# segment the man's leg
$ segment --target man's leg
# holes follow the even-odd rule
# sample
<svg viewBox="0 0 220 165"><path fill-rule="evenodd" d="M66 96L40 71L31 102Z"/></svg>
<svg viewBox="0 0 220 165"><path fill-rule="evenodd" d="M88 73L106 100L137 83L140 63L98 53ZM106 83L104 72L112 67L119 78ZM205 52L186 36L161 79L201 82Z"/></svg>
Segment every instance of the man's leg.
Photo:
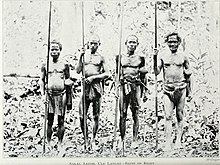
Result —
<svg viewBox="0 0 220 165"><path fill-rule="evenodd" d="M120 89L119 98L119 106L120 116L119 127L121 135L121 140L124 141L125 134L126 128L126 124L127 112L128 106L130 99L129 101L129 96L124 96L124 91L123 86L119 87L122 89Z"/></svg>
<svg viewBox="0 0 220 165"><path fill-rule="evenodd" d="M186 93L187 101L188 102L190 102L192 99L192 90L193 84L192 77L190 77L187 81Z"/></svg>
<svg viewBox="0 0 220 165"><path fill-rule="evenodd" d="M127 111L130 100L130 97L128 96L124 96L124 94L123 90L121 90L119 98L119 105L120 117L119 126L121 138L121 142L120 140L117 147L122 149L122 153L124 157L125 141L126 125Z"/></svg>
<svg viewBox="0 0 220 165"><path fill-rule="evenodd" d="M67 102L67 95L66 93L62 96L58 96L60 97L60 101L61 101L58 108L59 108L58 117L58 129L57 133L58 139L58 149L60 152L61 148L61 144L63 140L65 129L64 125L65 113Z"/></svg>
<svg viewBox="0 0 220 165"><path fill-rule="evenodd" d="M49 146L50 144L50 143L53 131L52 130L53 123L54 119L54 113L48 113L48 117L47 128L47 139Z"/></svg>
<svg viewBox="0 0 220 165"><path fill-rule="evenodd" d="M99 122L100 113L100 109L101 97L99 100L93 101L93 115L94 119L93 132L93 137L91 142L92 148L92 149L97 150L98 148L97 144L95 143L97 142L95 138L96 138L96 135L98 130Z"/></svg>
<svg viewBox="0 0 220 165"><path fill-rule="evenodd" d="M126 128L126 124L127 112L128 107L130 99L129 101L129 97L124 96L123 88L121 88L120 93L119 99L119 103L120 119L119 125L121 136L122 141L124 140Z"/></svg>
<svg viewBox="0 0 220 165"><path fill-rule="evenodd" d="M65 129L64 124L64 116L58 115L58 133L57 131L58 137L58 141L59 147L61 145L63 138Z"/></svg>
<svg viewBox="0 0 220 165"><path fill-rule="evenodd" d="M88 133L87 118L87 114L90 103L88 100L85 100L85 109L86 113L85 111L86 115L85 114L86 118L86 124L85 122L86 126L84 126L84 114L82 105L83 103L82 97L81 97L79 105L79 110L80 122L80 126L84 137L88 140ZM86 130L86 135L84 129L84 127Z"/></svg>
<svg viewBox="0 0 220 165"><path fill-rule="evenodd" d="M99 124L98 125L100 114L100 110L101 102L101 98L95 101L93 101L93 113L94 119L93 134L93 139L94 141L97 133L97 132Z"/></svg>
<svg viewBox="0 0 220 165"><path fill-rule="evenodd" d="M133 141L137 141L139 126L139 117L138 119L140 104L140 102L141 90L139 85L136 90L132 95L131 102L131 108L133 120L134 121L133 124Z"/></svg>
<svg viewBox="0 0 220 165"><path fill-rule="evenodd" d="M62 157L65 151L62 145L62 143L64 135L65 130L64 123L64 115L58 115L58 129L57 133L58 139L58 149L57 149L59 152L58 156L61 157Z"/></svg>
<svg viewBox="0 0 220 165"><path fill-rule="evenodd" d="M185 88L181 90L182 95L181 96L179 100L178 105L176 107L176 115L178 124L177 131L177 137L175 147L179 148L180 146L181 148L181 140L183 128L183 111L185 103L186 95L186 90Z"/></svg>
<svg viewBox="0 0 220 165"><path fill-rule="evenodd" d="M174 106L173 102L172 102L167 94L164 94L163 98L164 102L165 118L165 133L166 139L165 146L165 150L169 150L171 149L171 145L172 139L171 141L172 129L172 114L174 107Z"/></svg>

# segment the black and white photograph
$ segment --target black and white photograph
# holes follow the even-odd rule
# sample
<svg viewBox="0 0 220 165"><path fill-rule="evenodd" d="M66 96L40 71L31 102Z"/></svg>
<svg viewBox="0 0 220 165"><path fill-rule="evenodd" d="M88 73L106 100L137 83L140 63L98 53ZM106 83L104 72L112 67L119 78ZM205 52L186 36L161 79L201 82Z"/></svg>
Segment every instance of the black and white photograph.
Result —
<svg viewBox="0 0 220 165"><path fill-rule="evenodd" d="M101 1L91 0L40 0L2 0L2 77L1 146L1 161L5 164L30 164L101 165L145 165L168 164L220 164L219 139L220 86L219 71L220 66L219 55L219 14L220 6L218 1L182 0L178 1L122 0Z"/></svg>

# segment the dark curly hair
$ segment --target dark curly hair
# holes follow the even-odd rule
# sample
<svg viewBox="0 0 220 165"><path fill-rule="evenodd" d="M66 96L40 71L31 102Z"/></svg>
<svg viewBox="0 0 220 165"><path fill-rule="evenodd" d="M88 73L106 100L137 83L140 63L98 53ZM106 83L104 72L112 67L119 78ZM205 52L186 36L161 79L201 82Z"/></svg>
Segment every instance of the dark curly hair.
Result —
<svg viewBox="0 0 220 165"><path fill-rule="evenodd" d="M181 38L177 32L173 32L169 34L165 37L165 42L168 42L168 40L170 36L175 36L173 35L177 36L177 39L180 44L182 40Z"/></svg>
<svg viewBox="0 0 220 165"><path fill-rule="evenodd" d="M56 40L54 40L50 42L52 43L50 44L58 44L59 46L60 52L62 49L62 44Z"/></svg>
<svg viewBox="0 0 220 165"><path fill-rule="evenodd" d="M135 37L138 44L139 42L139 40L137 36L133 34L129 35L128 35L126 39L126 43L125 41L126 44L128 39L130 37Z"/></svg>

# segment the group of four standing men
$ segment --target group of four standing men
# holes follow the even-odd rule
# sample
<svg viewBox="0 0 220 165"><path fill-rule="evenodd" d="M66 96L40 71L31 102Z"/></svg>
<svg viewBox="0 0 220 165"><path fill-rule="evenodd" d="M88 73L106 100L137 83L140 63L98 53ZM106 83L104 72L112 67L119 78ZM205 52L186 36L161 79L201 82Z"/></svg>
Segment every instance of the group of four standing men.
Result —
<svg viewBox="0 0 220 165"><path fill-rule="evenodd" d="M163 71L164 84L163 82L164 97L163 95L164 103L165 118L166 142L165 149L171 149L172 116L175 109L178 124L176 144L179 148L181 144L181 138L183 127L183 112L187 90L187 83L189 83L191 72L189 66L189 61L187 55L178 50L181 40L180 36L176 33L172 33L166 36L165 41L169 47L169 51L162 51L158 54L158 50L154 50L154 71L157 76L162 69ZM119 102L120 120L119 125L121 137L121 140L124 141L126 129L127 110L129 105L131 109L133 121L133 142L136 143L138 139L139 118L138 118L140 106L141 90L141 77L143 78L147 72L145 64L145 58L135 52L136 49L139 43L137 35L129 35L126 40L125 44L127 48L127 53L122 54L120 58L116 55L116 67L120 61L121 68L120 71ZM59 58L63 46L58 41L52 41L50 45L50 52L51 58L49 67L49 71L44 64L41 69L41 89L43 101L48 104L47 125L47 140L50 145L51 138L53 131L52 129L55 113L58 117L58 129L57 133L58 137L58 144L61 145L64 134L64 119L67 101L67 95L72 84L69 67L68 64L63 63ZM100 55L97 50L100 44L100 38L96 35L92 35L88 43L88 48L86 51L83 47L80 51L80 55L78 63L76 67L76 72L79 73L83 71L83 55L85 58L84 64L85 68L85 91L83 91L85 95L85 110L82 109L83 100L81 96L79 107L79 112L80 124L84 137L88 140L88 135L87 122L84 123L84 116L87 116L90 103L93 103L93 113L94 121L92 143L92 145L95 141L99 123L101 98L103 94L103 89L101 81L109 76L108 70L104 56ZM48 83L46 83L46 77L48 73ZM48 95L48 99L46 101L46 91ZM119 73L117 67L116 68L116 73Z"/></svg>

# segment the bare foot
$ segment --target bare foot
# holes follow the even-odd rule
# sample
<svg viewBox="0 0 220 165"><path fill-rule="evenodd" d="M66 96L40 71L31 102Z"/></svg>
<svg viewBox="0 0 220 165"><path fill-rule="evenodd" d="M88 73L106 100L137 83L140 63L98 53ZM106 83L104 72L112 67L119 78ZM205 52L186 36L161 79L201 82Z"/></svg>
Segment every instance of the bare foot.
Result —
<svg viewBox="0 0 220 165"><path fill-rule="evenodd" d="M131 149L137 149L138 147L139 146L137 141L132 141L131 145Z"/></svg>
<svg viewBox="0 0 220 165"><path fill-rule="evenodd" d="M59 143L58 144L57 150L60 151L62 150L62 145L63 144Z"/></svg>
<svg viewBox="0 0 220 165"><path fill-rule="evenodd" d="M124 156L125 148L125 141L119 140L117 144L117 150L122 152L122 156Z"/></svg>
<svg viewBox="0 0 220 165"><path fill-rule="evenodd" d="M48 153L52 151L53 149L53 147L49 141L48 144L46 148L46 152Z"/></svg>
<svg viewBox="0 0 220 165"><path fill-rule="evenodd" d="M165 142L164 151L168 151L172 150L172 148L171 143Z"/></svg>
<svg viewBox="0 0 220 165"><path fill-rule="evenodd" d="M94 151L99 149L98 145L98 141L94 139L92 139L91 144L92 151L93 149Z"/></svg>
<svg viewBox="0 0 220 165"><path fill-rule="evenodd" d="M177 140L179 141L176 141L175 145L175 149L179 149L183 147L182 146L181 141Z"/></svg>
<svg viewBox="0 0 220 165"><path fill-rule="evenodd" d="M83 147L84 145L84 150L87 152L88 151L90 147L89 140L87 139L88 140L84 141Z"/></svg>
<svg viewBox="0 0 220 165"><path fill-rule="evenodd" d="M123 141L121 140L119 140L117 144L117 148L122 149L123 147Z"/></svg>
<svg viewBox="0 0 220 165"><path fill-rule="evenodd" d="M58 157L64 157L65 153L65 149L62 144L58 144Z"/></svg>

